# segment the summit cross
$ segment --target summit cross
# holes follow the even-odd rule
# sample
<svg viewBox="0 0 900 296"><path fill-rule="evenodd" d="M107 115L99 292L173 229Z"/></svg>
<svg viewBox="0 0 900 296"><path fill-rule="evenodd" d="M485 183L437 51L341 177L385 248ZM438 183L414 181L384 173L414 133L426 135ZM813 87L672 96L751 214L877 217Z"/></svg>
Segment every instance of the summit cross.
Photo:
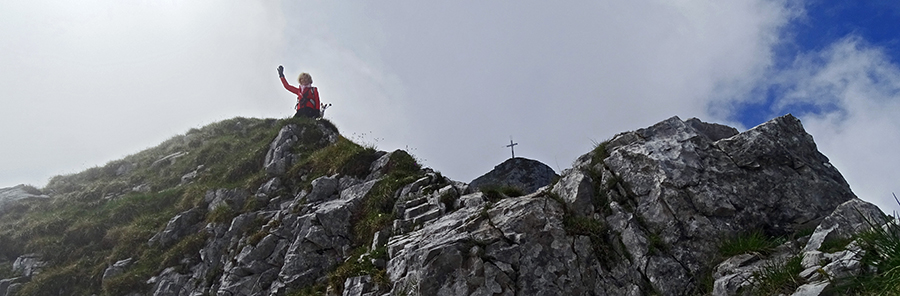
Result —
<svg viewBox="0 0 900 296"><path fill-rule="evenodd" d="M512 158L515 158L514 151L514 146L518 145L518 143L513 143L513 141L510 137L510 144L505 146L506 147L510 147L511 149Z"/></svg>

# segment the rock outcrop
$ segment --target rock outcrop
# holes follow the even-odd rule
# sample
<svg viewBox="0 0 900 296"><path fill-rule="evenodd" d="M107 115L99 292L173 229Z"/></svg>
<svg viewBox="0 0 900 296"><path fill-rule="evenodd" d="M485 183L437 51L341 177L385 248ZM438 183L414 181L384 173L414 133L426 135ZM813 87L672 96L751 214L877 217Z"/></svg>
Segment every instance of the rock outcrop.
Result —
<svg viewBox="0 0 900 296"><path fill-rule="evenodd" d="M31 198L48 198L49 196L45 195L35 188L27 185L17 185L17 186L5 188L0 188L0 215L2 215L3 209L6 204L14 201Z"/></svg>
<svg viewBox="0 0 900 296"><path fill-rule="evenodd" d="M493 187L497 188L502 187L513 187L523 191L525 194L534 192L538 189L551 183L559 177L552 168L538 161L519 157L515 158L511 158L498 165L491 171L475 179L469 183L469 188L475 190Z"/></svg>
<svg viewBox="0 0 900 296"><path fill-rule="evenodd" d="M861 270L859 247L850 242L858 232L887 221L876 206L856 198L841 175L818 150L798 119L788 114L741 133L730 127L674 117L647 128L621 133L576 160L573 167L558 174L542 163L520 158L510 159L470 184L452 181L429 169L397 174L405 153L373 153L351 167L354 174L342 174L340 165L323 174L312 168L290 170L301 158L295 145L337 143L337 135L321 127L286 125L269 145L262 163L258 188L211 188L193 209L176 214L147 244L155 247L196 246L146 281L151 287L133 295L286 295L303 291L316 294L343 295L745 295L754 289L754 276L759 270L790 260L802 260L802 285L789 288L799 295L820 295L838 281L852 277ZM722 254L719 247L728 239L750 233L785 238L779 246L766 253ZM131 258L113 258L102 279L108 283L141 263ZM522 189L526 195L496 200L477 190L486 186L510 186ZM27 277L0 281L0 288L27 282ZM846 242L846 248L825 248L837 242Z"/></svg>

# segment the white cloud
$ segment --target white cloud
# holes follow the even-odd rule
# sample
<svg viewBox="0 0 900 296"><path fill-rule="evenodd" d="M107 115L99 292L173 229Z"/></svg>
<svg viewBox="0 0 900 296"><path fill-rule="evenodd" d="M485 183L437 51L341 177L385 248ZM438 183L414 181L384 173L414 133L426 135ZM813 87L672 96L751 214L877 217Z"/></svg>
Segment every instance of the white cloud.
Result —
<svg viewBox="0 0 900 296"><path fill-rule="evenodd" d="M431 166L454 178L467 182L507 158L509 151L503 147L511 136L520 143L516 154L543 161L558 169L567 168L574 158L590 150L592 141L602 141L618 132L643 127L674 115L722 121L724 116L711 116L707 110L709 98L748 80L759 78L771 59L771 47L780 39L780 30L796 12L780 1L700 2L637 1L596 3L586 2L548 5L544 2L483 2L467 1L444 3L390 1L363 7L348 7L336 4L313 8L316 14L346 16L310 20L325 33L368 32L330 43L328 54L349 52L371 76L353 75L321 89L324 96L371 84L361 96L341 96L331 116L345 132L367 132L386 139L379 145L386 149L410 147ZM316 70L330 77L336 73L326 66ZM387 78L390 87L379 87L378 77ZM329 60L327 54L306 60ZM305 42L310 37L296 37L294 42ZM344 116L351 113L368 116Z"/></svg>
<svg viewBox="0 0 900 296"><path fill-rule="evenodd" d="M799 114L806 128L815 138L819 148L843 174L859 198L875 203L888 212L900 210L891 193L898 190L900 155L895 152L900 146L900 73L900 67L890 61L880 48L869 45L859 37L851 36L836 42L819 52L812 52L800 56L790 68L783 71L776 79L782 92L775 106L778 110L785 110L798 105L814 112Z"/></svg>
<svg viewBox="0 0 900 296"><path fill-rule="evenodd" d="M222 3L215 1L23 1L11 0L0 3L0 99L0 136L4 143L0 155L0 186L29 182L40 186L52 175L76 172L147 148L189 128L236 116L271 116L279 112L276 105L279 84L272 73L283 48L283 19L278 5L259 2Z"/></svg>

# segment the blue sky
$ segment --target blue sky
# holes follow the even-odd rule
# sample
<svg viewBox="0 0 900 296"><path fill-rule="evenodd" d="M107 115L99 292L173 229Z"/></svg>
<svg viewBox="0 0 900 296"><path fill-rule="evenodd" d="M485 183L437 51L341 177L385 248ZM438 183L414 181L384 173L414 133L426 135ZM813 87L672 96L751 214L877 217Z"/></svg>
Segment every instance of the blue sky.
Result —
<svg viewBox="0 0 900 296"><path fill-rule="evenodd" d="M805 13L789 24L785 33L788 38L774 49L777 54L773 71L783 70L791 67L797 58L804 54L823 50L840 40L851 36L856 37L869 46L880 48L892 64L896 64L900 59L900 6L900 2L887 0L864 1L842 0L833 0L829 1L808 1L804 7ZM775 113L790 113L801 115L811 113L818 114L837 111L838 107L833 105L817 106L813 104L796 104L774 109L773 104L782 91L778 84L763 84L758 91L766 98L762 101L748 102L740 106L740 112L735 113L735 118L745 126L750 127L760 124L772 118Z"/></svg>
<svg viewBox="0 0 900 296"><path fill-rule="evenodd" d="M314 0L234 1L0 0L0 179L0 188L25 183L42 186L54 175L74 173L124 157L194 128L232 117L284 118L293 114L294 97L281 87L275 69L281 63L288 78L309 71L325 102L334 104L326 114L348 138L386 150L407 149L427 165L454 179L469 182L509 157L508 142L511 136L518 144L515 155L540 160L560 172L569 167L574 159L617 133L645 127L674 116L728 124L743 130L788 112L798 116L821 150L843 174L857 195L886 209L897 209L890 192L898 191L900 132L900 45L898 1L737 0L733 1L568 1L551 5L544 1L486 1L464 0L448 2L393 0L363 2Z"/></svg>

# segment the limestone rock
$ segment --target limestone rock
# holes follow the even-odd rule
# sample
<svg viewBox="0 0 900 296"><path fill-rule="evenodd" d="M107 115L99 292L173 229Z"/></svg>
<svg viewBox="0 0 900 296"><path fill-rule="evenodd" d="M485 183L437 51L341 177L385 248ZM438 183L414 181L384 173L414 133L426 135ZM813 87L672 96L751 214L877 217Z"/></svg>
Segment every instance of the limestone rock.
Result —
<svg viewBox="0 0 900 296"><path fill-rule="evenodd" d="M105 270L102 277L102 281L105 281L109 279L117 276L123 274L126 270L133 262L133 258L127 258L129 259L120 260L116 262Z"/></svg>
<svg viewBox="0 0 900 296"><path fill-rule="evenodd" d="M266 155L264 162L264 167L268 175L275 176L284 174L293 163L295 156L290 151L292 146L298 141L298 137L301 131L295 124L288 124L281 129L275 139L271 142L270 147Z"/></svg>
<svg viewBox="0 0 900 296"><path fill-rule="evenodd" d="M33 187L25 185L17 185L17 186L5 188L0 188L0 215L2 215L2 210L5 204L15 201L23 199L32 198L49 198L49 196L42 193L38 190Z"/></svg>
<svg viewBox="0 0 900 296"><path fill-rule="evenodd" d="M199 209L194 208L181 213L172 218L167 224L164 230L156 234L149 240L148 244L153 245L157 244L163 247L168 247L178 242L183 237L197 231L196 227L197 223L201 221L202 217L201 213Z"/></svg>
<svg viewBox="0 0 900 296"><path fill-rule="evenodd" d="M500 187L509 186L518 188L524 191L526 194L534 192L538 189L549 184L559 177L552 168L538 161L519 157L509 159L498 165L491 171L475 179L469 183L470 189L481 189L489 187Z"/></svg>
<svg viewBox="0 0 900 296"><path fill-rule="evenodd" d="M307 202L315 202L330 199L333 195L337 193L338 185L338 181L333 177L323 176L312 181L312 189L307 198Z"/></svg>
<svg viewBox="0 0 900 296"><path fill-rule="evenodd" d="M321 147L337 142L337 135L335 131L319 123L313 127L305 126L299 127L295 124L290 124L286 125L281 129L276 137L270 144L269 149L266 154L263 165L268 176L282 176L300 156L293 153L292 150L299 146L309 145Z"/></svg>
<svg viewBox="0 0 900 296"><path fill-rule="evenodd" d="M577 170L569 173L562 177L556 185L552 188L552 192L563 198L569 208L576 213L580 215L585 216L592 214L594 210L593 202L594 196L593 182L591 178L585 174Z"/></svg>
<svg viewBox="0 0 900 296"><path fill-rule="evenodd" d="M20 256L14 261L13 266L13 271L17 273L29 278L39 273L45 267L47 263L41 259L41 257L37 254L26 254L21 256Z"/></svg>
<svg viewBox="0 0 900 296"><path fill-rule="evenodd" d="M343 292L342 296L374 296L378 295L379 288L377 284L373 283L372 277L367 275L365 276L360 276L349 278L345 283Z"/></svg>
<svg viewBox="0 0 900 296"><path fill-rule="evenodd" d="M215 190L208 190L204 198L204 201L207 205L207 211L211 212L222 206L226 206L235 211L240 210L244 205L244 203L249 194L245 191L240 189L219 189Z"/></svg>
<svg viewBox="0 0 900 296"><path fill-rule="evenodd" d="M856 198L854 198L842 204L832 213L828 216L818 225L804 249L805 252L818 250L824 241L843 240L847 240L852 238L856 234L875 226L884 224L887 220L882 211L875 205Z"/></svg>

